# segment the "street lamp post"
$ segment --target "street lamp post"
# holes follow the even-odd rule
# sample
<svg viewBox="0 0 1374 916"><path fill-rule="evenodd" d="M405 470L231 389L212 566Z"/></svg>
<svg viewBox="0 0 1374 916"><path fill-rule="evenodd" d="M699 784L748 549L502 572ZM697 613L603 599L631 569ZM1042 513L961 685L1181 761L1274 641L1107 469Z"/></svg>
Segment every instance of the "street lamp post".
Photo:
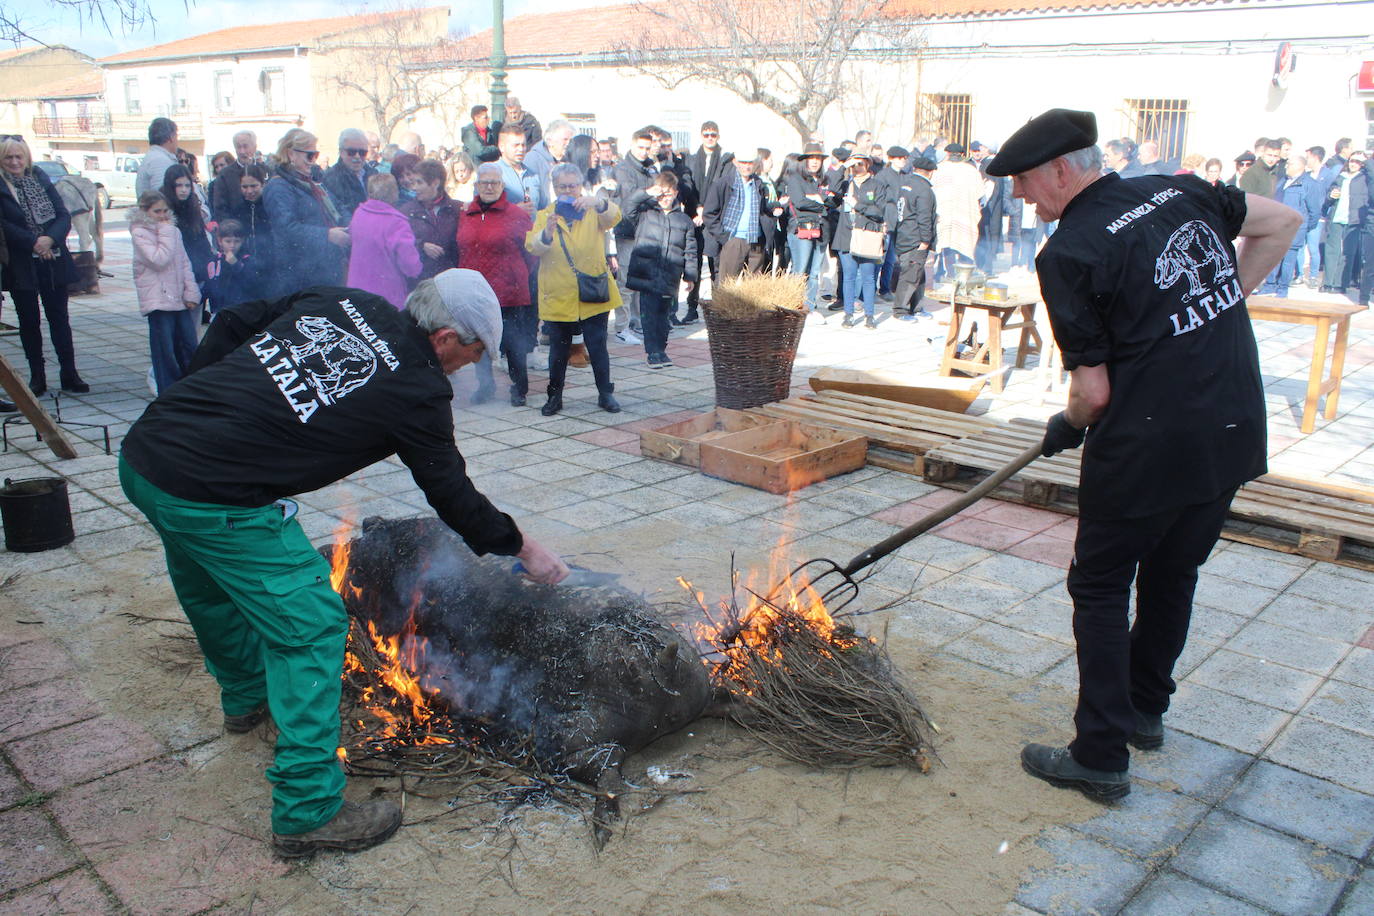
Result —
<svg viewBox="0 0 1374 916"><path fill-rule="evenodd" d="M492 46L490 65L492 78L490 92L491 96L490 115L493 122L504 122L506 117L505 106L508 90L505 80L506 74L505 67L507 62L504 45L504 0L493 0L493 13Z"/></svg>

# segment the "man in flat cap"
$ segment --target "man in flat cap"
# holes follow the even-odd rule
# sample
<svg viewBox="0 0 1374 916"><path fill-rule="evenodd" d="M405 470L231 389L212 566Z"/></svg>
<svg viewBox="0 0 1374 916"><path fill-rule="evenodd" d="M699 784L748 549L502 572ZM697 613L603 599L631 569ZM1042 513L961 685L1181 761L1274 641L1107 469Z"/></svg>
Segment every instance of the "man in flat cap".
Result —
<svg viewBox="0 0 1374 916"><path fill-rule="evenodd" d="M1076 737L1066 748L1032 744L1022 749L1022 766L1032 775L1103 801L1129 794L1128 746L1156 749L1164 742L1162 718L1175 687L1171 671L1185 643L1198 568L1214 546L1236 488L1266 471L1266 416L1257 350L1244 299L1282 259L1302 220L1296 212L1270 199L1186 176L1149 176L1126 180L1114 172L1103 176L1095 119L1090 113L1056 108L1033 119L1012 136L987 168L990 175L1013 177L1013 194L1037 206L1040 217L1060 224L1036 259L1042 293L1071 383L1067 409L1050 418L1042 447L1046 457L1084 444L1079 495L1080 521L1068 578L1079 669ZM1128 627L1131 581L1136 583L1136 623Z"/></svg>

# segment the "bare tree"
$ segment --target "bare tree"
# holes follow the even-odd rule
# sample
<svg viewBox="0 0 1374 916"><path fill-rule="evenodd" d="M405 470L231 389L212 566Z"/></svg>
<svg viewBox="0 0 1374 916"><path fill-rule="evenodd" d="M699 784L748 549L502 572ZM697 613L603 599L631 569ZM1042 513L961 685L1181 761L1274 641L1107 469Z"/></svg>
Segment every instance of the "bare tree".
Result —
<svg viewBox="0 0 1374 916"><path fill-rule="evenodd" d="M329 55L332 71L329 81L340 94L357 102L356 110L372 120L384 142L390 139L396 128L421 111L434 108L454 96L459 86L440 71L420 65L443 36L443 28L437 28L434 10L404 9L394 12L361 16L358 29L321 44L320 50Z"/></svg>
<svg viewBox="0 0 1374 916"><path fill-rule="evenodd" d="M795 0L784 5L751 0L684 0L671 5L635 3L633 38L616 48L632 66L673 89L687 82L707 83L731 91L746 101L766 107L791 125L805 142L813 139L827 106L843 96L854 80L858 64L909 55L916 46L910 25L883 13L888 0Z"/></svg>
<svg viewBox="0 0 1374 916"><path fill-rule="evenodd" d="M125 33L156 22L152 10L152 0L42 0L42 4L55 13L74 11L82 22L97 25L112 36L116 25ZM47 43L37 36L38 28L32 24L36 9L22 2L17 6L0 1L0 42L16 45L31 41L47 47Z"/></svg>

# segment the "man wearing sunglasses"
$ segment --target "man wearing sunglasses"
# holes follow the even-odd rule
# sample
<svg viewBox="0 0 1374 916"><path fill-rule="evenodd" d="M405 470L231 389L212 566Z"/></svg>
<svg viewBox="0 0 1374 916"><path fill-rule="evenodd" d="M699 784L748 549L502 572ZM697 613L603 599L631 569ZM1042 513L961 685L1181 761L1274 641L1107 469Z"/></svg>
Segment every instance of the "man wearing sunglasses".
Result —
<svg viewBox="0 0 1374 916"><path fill-rule="evenodd" d="M340 133L338 143L339 156L337 160L325 173L322 183L336 204L343 225L348 225L356 209L367 199L366 184L369 177L376 173L376 168L368 161L369 143L366 135L361 129L347 128Z"/></svg>
<svg viewBox="0 0 1374 916"><path fill-rule="evenodd" d="M723 167L727 166L733 161L733 155L724 151L720 144L720 129L715 121L705 121L701 128L701 144L696 152L687 157L687 165L699 196L703 196L719 176ZM698 206L690 213L696 226L696 274L701 276L701 261L704 256L705 241L703 231L704 215ZM698 320L699 282L688 292L686 315L679 321L672 315L675 324L692 324ZM713 283L717 275L717 259L712 256L706 259Z"/></svg>

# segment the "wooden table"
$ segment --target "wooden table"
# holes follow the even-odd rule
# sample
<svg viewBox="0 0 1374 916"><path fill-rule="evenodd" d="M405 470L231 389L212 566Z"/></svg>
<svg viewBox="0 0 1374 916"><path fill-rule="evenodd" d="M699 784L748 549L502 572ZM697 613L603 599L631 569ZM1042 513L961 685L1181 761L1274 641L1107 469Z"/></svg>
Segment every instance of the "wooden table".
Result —
<svg viewBox="0 0 1374 916"><path fill-rule="evenodd" d="M1336 416L1351 316L1365 310L1365 306L1348 303L1331 303L1262 296L1247 298L1247 310L1252 320L1267 320L1315 327L1315 342L1300 429L1304 435L1314 431L1318 401L1323 394L1327 396L1323 416L1330 420ZM1324 375L1329 338L1334 327L1335 336L1330 375Z"/></svg>
<svg viewBox="0 0 1374 916"><path fill-rule="evenodd" d="M992 301L979 297L955 296L947 293L930 295L934 300L952 305L948 332L940 372L944 376L950 376L957 369L979 376L986 374L994 391L1001 392L1004 386L1002 331L1021 330L1014 367L1023 369L1029 350L1028 345L1032 340L1037 350L1043 344L1035 322L1035 310L1038 300L1032 297L1010 297L1006 300ZM987 332L985 340L970 357L958 356L961 327L965 312L970 309L986 312ZM1018 312L1020 321L1011 322Z"/></svg>

